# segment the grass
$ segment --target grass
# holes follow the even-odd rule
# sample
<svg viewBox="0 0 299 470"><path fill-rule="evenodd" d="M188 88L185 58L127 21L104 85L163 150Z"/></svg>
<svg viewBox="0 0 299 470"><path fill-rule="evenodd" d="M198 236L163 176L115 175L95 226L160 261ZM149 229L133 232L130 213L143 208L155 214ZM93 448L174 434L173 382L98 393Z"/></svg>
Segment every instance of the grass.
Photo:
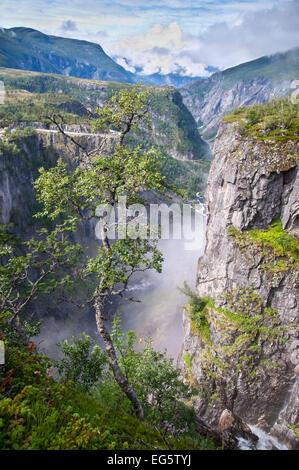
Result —
<svg viewBox="0 0 299 470"><path fill-rule="evenodd" d="M83 450L120 449L124 450L161 449L169 449L161 433L148 421L141 422L122 405L123 400L119 400L118 405L109 403L109 394L104 402L99 393L87 393L71 382L64 385L57 383L49 373L50 362L46 357L36 354L33 349L24 351L6 346L6 365L0 371L0 450ZM168 442L172 449L202 449L216 449L209 439L202 438L194 429L175 438L169 437Z"/></svg>
<svg viewBox="0 0 299 470"><path fill-rule="evenodd" d="M190 354L186 353L184 354L183 355L183 359L185 363L188 368L191 368L192 365L191 360Z"/></svg>
<svg viewBox="0 0 299 470"><path fill-rule="evenodd" d="M284 230L280 219L275 219L268 228L261 230L255 229L242 232L238 232L234 227L230 227L229 232L239 243L244 245L244 243L254 244L262 248L270 248L275 256L286 258L294 263L298 263L299 259L299 240L296 238L291 236Z"/></svg>
<svg viewBox="0 0 299 470"><path fill-rule="evenodd" d="M213 300L208 297L204 298L200 298L199 296L194 295L189 302L189 310L191 322L191 329L193 334L199 334L206 343L210 343L210 328L209 323L207 317L207 308L212 307L213 305Z"/></svg>
<svg viewBox="0 0 299 470"><path fill-rule="evenodd" d="M224 122L234 123L238 123L238 127L239 133L243 136L247 136L261 140L283 141L290 140L299 140L299 104L293 104L288 98L282 98L270 101L265 104L261 104L248 107L242 107L233 111L233 113L223 118Z"/></svg>

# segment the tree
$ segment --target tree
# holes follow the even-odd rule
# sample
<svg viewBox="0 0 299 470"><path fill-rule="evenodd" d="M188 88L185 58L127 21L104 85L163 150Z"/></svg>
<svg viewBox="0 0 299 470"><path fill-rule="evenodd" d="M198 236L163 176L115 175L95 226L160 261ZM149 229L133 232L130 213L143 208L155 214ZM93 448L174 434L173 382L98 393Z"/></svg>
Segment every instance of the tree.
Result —
<svg viewBox="0 0 299 470"><path fill-rule="evenodd" d="M8 335L17 335L25 345L28 341L27 331L29 326L27 313L30 305L40 293L48 293L71 282L68 270L77 263L82 252L81 247L69 241L67 235L75 229L74 221L69 219L58 225L51 231L44 228L38 231L37 236L25 241L21 242L9 231L9 227L0 226L0 319L6 329Z"/></svg>
<svg viewBox="0 0 299 470"><path fill-rule="evenodd" d="M123 296L133 275L138 272L154 269L161 273L163 257L157 246L157 240L152 240L138 236L134 238L119 238L112 243L108 236L111 222L109 212L107 216L99 215L97 209L99 205L109 204L111 209L117 206L119 197L125 195L127 206L141 200L140 192L146 190L154 190L165 193L168 187L160 172L161 155L153 149L145 151L140 145L133 148L125 143L127 134L141 125L150 128L148 106L149 92L136 88L123 90L113 97L103 109L98 110L99 118L94 121L93 128L101 131L108 127L117 131L118 141L110 154L84 153L81 164L72 172L64 161L60 159L57 166L49 170L40 169L40 175L35 184L38 199L44 204L42 215L54 220L62 216L71 216L79 222L97 219L101 222L101 237L102 241L95 259L86 255L82 270L83 277L97 283L92 296L97 328L104 342L112 371L116 381L132 403L135 412L139 418L143 419L143 408L135 392L119 366L116 352L106 324L106 302L111 296L118 295Z"/></svg>

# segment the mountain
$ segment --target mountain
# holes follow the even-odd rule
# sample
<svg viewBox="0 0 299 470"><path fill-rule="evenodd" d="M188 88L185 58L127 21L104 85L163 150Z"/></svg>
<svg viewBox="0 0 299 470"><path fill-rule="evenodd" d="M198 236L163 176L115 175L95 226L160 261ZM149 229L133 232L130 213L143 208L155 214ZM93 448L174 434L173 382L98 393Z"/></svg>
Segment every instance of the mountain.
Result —
<svg viewBox="0 0 299 470"><path fill-rule="evenodd" d="M158 73L147 75L142 74L140 69L136 68L136 73L131 72L118 63L118 57L110 58L104 51L100 45L92 42L47 35L31 28L17 27L9 29L0 29L0 66L18 69L59 74L81 78L130 83L139 83L153 85L166 85L178 88L200 79L200 77L183 76L177 73L172 73L165 75ZM126 59L122 57L123 62L129 65Z"/></svg>
<svg viewBox="0 0 299 470"><path fill-rule="evenodd" d="M196 81L200 79L200 77L183 76L179 74L173 73L163 75L159 73L155 73L150 75L136 75L136 80L141 83L153 85L165 85L172 86L176 88L179 88Z"/></svg>
<svg viewBox="0 0 299 470"><path fill-rule="evenodd" d="M83 78L131 83L135 82L134 75L127 71L115 62L105 53L100 45L86 41L46 35L34 29L22 27L7 29L0 29L0 66L18 69L35 71L47 73L52 73Z"/></svg>
<svg viewBox="0 0 299 470"><path fill-rule="evenodd" d="M249 105L266 102L273 98L288 94L291 90L292 81L299 78L299 47L286 52L260 58L214 74L210 77L187 85L180 89L185 104L193 115L198 125L201 135L206 139L213 139L217 132L222 116L236 108L245 105Z"/></svg>
<svg viewBox="0 0 299 470"><path fill-rule="evenodd" d="M298 283L299 279L298 200L299 175L298 168L298 128L299 106L293 108L293 124L287 110L289 101L278 100L276 104L260 105L259 123L247 124L246 132L240 131L241 116L224 120L221 124L216 137L206 196L208 216L205 253L199 260L197 274L197 297L192 297L184 313L184 342L180 362L185 378L198 392L193 403L200 417L211 424L216 426L224 409L232 410L248 423L258 427L276 437L290 448L299 450L298 427L299 419L298 396L299 385L298 364ZM288 130L280 125L284 108Z"/></svg>

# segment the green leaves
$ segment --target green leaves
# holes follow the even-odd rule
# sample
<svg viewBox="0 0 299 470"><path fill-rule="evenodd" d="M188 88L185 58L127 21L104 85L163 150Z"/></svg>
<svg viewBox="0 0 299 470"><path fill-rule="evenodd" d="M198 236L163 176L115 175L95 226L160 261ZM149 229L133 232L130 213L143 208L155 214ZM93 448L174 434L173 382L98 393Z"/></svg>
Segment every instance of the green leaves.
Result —
<svg viewBox="0 0 299 470"><path fill-rule="evenodd" d="M0 312L7 311L11 312L12 317L12 321L17 318L20 320L20 316L25 310L28 304L35 299L40 293L48 293L58 287L69 285L70 281L68 270L76 265L82 253L81 246L74 244L67 239L67 235L74 231L74 221L71 218L62 224L56 226L54 230L50 232L45 229L39 231L38 236L24 242L18 247L14 246L10 241L9 235L0 250Z"/></svg>
<svg viewBox="0 0 299 470"><path fill-rule="evenodd" d="M92 127L94 131L100 130L101 131L107 128L112 128L117 130L120 134L120 142L122 143L126 134L132 130L136 130L141 123L148 129L150 129L150 123L148 115L149 98L150 94L149 90L142 91L142 86L138 86L131 89L123 89L118 94L113 96L108 103L102 108L97 108L96 110L99 116L98 120L95 120Z"/></svg>
<svg viewBox="0 0 299 470"><path fill-rule="evenodd" d="M107 355L95 342L92 338L84 333L82 333L81 337L78 338L72 337L70 345L66 339L61 343L56 343L63 356L61 360L54 361L54 366L55 365L63 383L71 381L80 386L87 391L93 387L102 377L103 370L108 361Z"/></svg>
<svg viewBox="0 0 299 470"><path fill-rule="evenodd" d="M63 217L71 217L74 225L80 220L89 220L95 218L103 221L103 214L98 211L99 206L108 206L115 208L121 196L125 196L127 205L140 201L140 192L154 190L165 194L169 186L161 174L161 163L163 158L160 152L154 149L144 150L139 145L133 149L124 145L122 138L110 155L103 154L91 156L73 171L60 159L57 166L49 170L40 169L40 175L35 184L38 200L43 203L44 209L38 216L47 216L53 220ZM127 233L127 239L118 240L110 244L106 242L99 249L97 258L87 258L84 271L85 276L97 276L101 291L119 292L118 284L122 284L121 289L125 289L133 272L154 269L160 272L163 258L161 254L157 249L155 240L142 240L137 237L130 238ZM140 87L129 90L120 90L103 109L98 111L100 116L95 122L94 129L100 129L112 124L123 136L140 124L148 125L148 91L142 91ZM109 218L103 222L107 224L103 229L104 237L110 222Z"/></svg>
<svg viewBox="0 0 299 470"><path fill-rule="evenodd" d="M163 257L161 253L157 248L154 241L137 239L135 240L127 238L127 239L116 240L111 246L108 253L101 247L99 247L97 258L89 258L84 272L86 277L91 274L96 275L99 280L101 290L105 291L107 289L114 293L114 287L117 287L117 291L125 289L130 279L134 273L150 269L154 269L161 273L162 267Z"/></svg>
<svg viewBox="0 0 299 470"><path fill-rule="evenodd" d="M135 348L136 336L134 332L130 331L126 338L120 326L120 319L115 317L112 329L112 339L118 354L119 363L124 373L134 388L141 402L145 412L145 417L153 424L163 427L165 421L171 421L175 427L185 426L188 420L186 417L186 410L180 400L190 398L190 391L180 378L180 371L174 367L172 358L167 357L166 352L160 352L153 349L151 340L148 341L141 352L136 352ZM190 409L189 420L192 414Z"/></svg>

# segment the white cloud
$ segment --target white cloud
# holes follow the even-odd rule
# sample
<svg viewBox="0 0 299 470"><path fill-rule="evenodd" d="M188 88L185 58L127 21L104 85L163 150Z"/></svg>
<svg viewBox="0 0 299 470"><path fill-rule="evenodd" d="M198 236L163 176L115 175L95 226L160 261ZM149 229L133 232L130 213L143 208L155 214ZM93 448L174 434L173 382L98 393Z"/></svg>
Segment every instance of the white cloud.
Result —
<svg viewBox="0 0 299 470"><path fill-rule="evenodd" d="M184 39L182 31L178 23L174 22L166 26L156 24L143 35L136 35L122 39L112 44L106 46L121 66L122 65L132 72L140 68L143 74L147 74L160 73L164 74L173 73L179 73L182 75L199 76L204 76L209 74L205 71L206 64L197 62L197 63L191 58L182 54L184 50L188 50L192 46L192 42ZM127 61L122 58L126 57Z"/></svg>
<svg viewBox="0 0 299 470"><path fill-rule="evenodd" d="M281 2L272 7L265 1L263 11L246 10L235 16L234 21L224 21L213 24L204 31L197 34L185 33L177 22L173 22L167 25L156 24L145 33L121 38L117 41L104 43L106 51L115 58L123 66L134 73L136 69L144 74L160 73L164 74L175 73L192 76L206 76L210 73L206 70L207 66L211 66L223 69L266 55L292 48L299 45L298 25L299 21L299 4L297 0ZM238 8L238 2L231 2L230 7Z"/></svg>
<svg viewBox="0 0 299 470"><path fill-rule="evenodd" d="M192 76L206 76L208 73L206 69L209 65L223 69L255 58L299 45L298 29L299 19L299 0L178 0L151 0L147 2L138 0L1 0L1 23L3 27L24 26L32 27L49 34L61 35L71 38L83 39L99 43L110 56L117 57L117 61L131 71L137 69L149 74L157 72L165 74L175 72Z"/></svg>

